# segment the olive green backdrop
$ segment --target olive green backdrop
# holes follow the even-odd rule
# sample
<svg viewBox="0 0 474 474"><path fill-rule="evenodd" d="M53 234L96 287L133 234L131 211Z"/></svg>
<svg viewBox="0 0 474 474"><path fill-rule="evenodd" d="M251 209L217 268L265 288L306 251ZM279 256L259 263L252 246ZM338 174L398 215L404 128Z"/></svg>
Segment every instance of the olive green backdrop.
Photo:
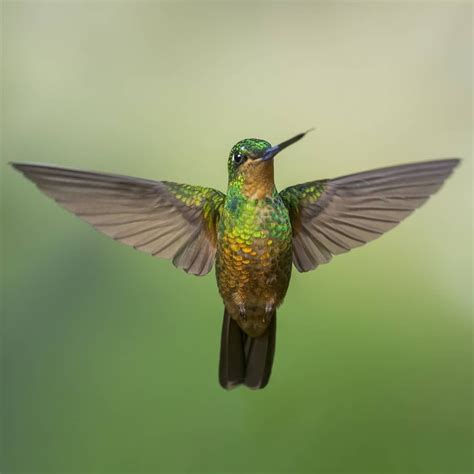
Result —
<svg viewBox="0 0 474 474"><path fill-rule="evenodd" d="M472 281L471 54L472 5L468 3L327 3L33 2L2 2L2 264L2 472L134 472L169 472L472 473L472 362L471 355ZM308 274L294 274L286 301L280 312L274 375L267 389L255 393L244 389L226 392L216 382L222 308L213 273L200 279L176 270L170 262L158 260L109 240L58 207L5 164L11 160L41 162L226 188L226 159L231 146L241 138L255 136L278 142L314 125L317 130L276 159L277 187L393 164L453 156L465 158L461 166L437 195L399 227L382 238Z"/></svg>

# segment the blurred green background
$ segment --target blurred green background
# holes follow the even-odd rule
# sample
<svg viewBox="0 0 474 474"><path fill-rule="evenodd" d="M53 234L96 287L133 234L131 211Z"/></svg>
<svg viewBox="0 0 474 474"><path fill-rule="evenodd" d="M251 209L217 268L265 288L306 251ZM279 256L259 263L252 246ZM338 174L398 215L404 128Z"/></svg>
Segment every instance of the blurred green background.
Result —
<svg viewBox="0 0 474 474"><path fill-rule="evenodd" d="M472 100L472 3L336 3L26 2L2 2L2 225L2 472L221 472L472 473L472 170L471 166ZM278 142L312 126L318 130L277 158L276 177L279 188L311 179L331 177L386 165L451 156L464 157L463 165L430 202L388 235L309 274L295 274L279 319L277 352L271 384L264 391L223 391L216 382L222 307L213 275L198 279L174 268L170 262L155 259L109 240L61 209L5 164L11 160L41 162L226 188L226 157L231 146L241 138L255 136Z"/></svg>

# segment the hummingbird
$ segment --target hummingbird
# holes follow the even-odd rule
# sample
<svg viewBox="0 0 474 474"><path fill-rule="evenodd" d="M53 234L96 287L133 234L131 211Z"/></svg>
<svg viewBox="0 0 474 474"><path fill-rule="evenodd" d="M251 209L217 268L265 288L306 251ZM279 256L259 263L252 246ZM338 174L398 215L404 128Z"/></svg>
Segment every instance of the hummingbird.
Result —
<svg viewBox="0 0 474 474"><path fill-rule="evenodd" d="M175 266L200 277L209 273L215 263L217 285L224 307L218 375L220 384L225 390L244 385L252 389L263 389L267 384L271 374L275 350L277 309L282 303L287 292L293 265L300 272L307 272L329 262L332 258L375 239L394 227L436 192L460 161L457 157L385 167L331 179L316 180L288 187L279 192L274 184L274 159L281 151L303 138L307 132L303 132L277 145L255 138L241 140L233 146L227 159L228 185L226 194L212 188L165 181L157 181L105 173L85 171L48 165L14 162L10 164L61 206L113 239L155 256L171 260Z"/></svg>

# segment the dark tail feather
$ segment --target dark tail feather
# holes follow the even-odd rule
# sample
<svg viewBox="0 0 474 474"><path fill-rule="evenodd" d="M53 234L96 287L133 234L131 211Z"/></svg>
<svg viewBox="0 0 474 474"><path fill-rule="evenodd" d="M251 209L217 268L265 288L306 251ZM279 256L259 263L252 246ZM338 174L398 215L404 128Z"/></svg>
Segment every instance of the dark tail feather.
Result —
<svg viewBox="0 0 474 474"><path fill-rule="evenodd" d="M245 374L244 343L243 337L244 335L237 323L233 320L225 309L222 329L220 358L219 371L219 381L221 386L226 389L231 389L244 382Z"/></svg>
<svg viewBox="0 0 474 474"><path fill-rule="evenodd" d="M245 346L246 365L245 380L245 385L252 389L263 389L267 384L271 374L275 349L276 327L276 311L271 316L270 324L264 334L256 338L248 337Z"/></svg>
<svg viewBox="0 0 474 474"><path fill-rule="evenodd" d="M276 324L276 313L272 314L270 325L263 335L256 338L252 338L246 335L225 309L222 329L221 346L219 370L219 381L222 387L226 389L231 389L243 383L250 388L255 389L260 389L265 387L269 380L271 372L275 348Z"/></svg>

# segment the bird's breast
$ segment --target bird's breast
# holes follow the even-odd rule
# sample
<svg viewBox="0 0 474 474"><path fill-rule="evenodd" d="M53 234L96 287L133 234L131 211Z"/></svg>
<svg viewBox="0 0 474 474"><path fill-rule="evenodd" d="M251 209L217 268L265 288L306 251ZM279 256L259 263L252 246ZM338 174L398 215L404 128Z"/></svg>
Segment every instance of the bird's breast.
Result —
<svg viewBox="0 0 474 474"><path fill-rule="evenodd" d="M292 253L291 226L287 209L280 200L249 200L243 204L230 200L223 212L219 226L216 271L219 290L231 315L246 308L261 309L262 315L266 308L272 307L276 308L282 301L287 289L291 273Z"/></svg>

